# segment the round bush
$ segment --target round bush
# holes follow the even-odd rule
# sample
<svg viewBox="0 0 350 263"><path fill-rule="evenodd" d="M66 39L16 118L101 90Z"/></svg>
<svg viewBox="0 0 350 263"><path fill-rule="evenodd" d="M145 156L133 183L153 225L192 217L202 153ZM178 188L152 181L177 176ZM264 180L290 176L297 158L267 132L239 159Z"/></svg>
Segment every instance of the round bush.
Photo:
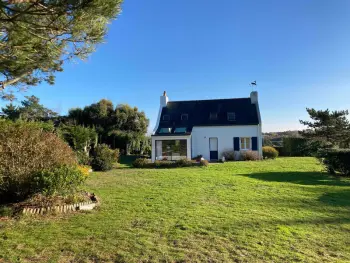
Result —
<svg viewBox="0 0 350 263"><path fill-rule="evenodd" d="M232 150L227 150L222 153L222 154L226 161L234 161L235 159L235 152Z"/></svg>
<svg viewBox="0 0 350 263"><path fill-rule="evenodd" d="M259 156L257 152L248 150L249 151L245 151L241 153L241 160L246 161L254 161L259 160Z"/></svg>
<svg viewBox="0 0 350 263"><path fill-rule="evenodd" d="M67 196L67 195L75 193L77 189L84 181L86 177L83 172L79 167L75 166L61 166L50 169L41 171L34 174L33 180L31 185L32 193L40 193L47 196L60 195Z"/></svg>
<svg viewBox="0 0 350 263"><path fill-rule="evenodd" d="M107 171L112 169L113 168L113 164L118 162L119 155L119 151L110 149L108 145L104 144L100 144L95 148L92 161L91 162L92 168L97 171Z"/></svg>
<svg viewBox="0 0 350 263"><path fill-rule="evenodd" d="M184 158L184 159L177 160L174 165L174 166L179 167L191 167L193 164L194 163L190 160Z"/></svg>
<svg viewBox="0 0 350 263"><path fill-rule="evenodd" d="M28 122L20 122L0 121L0 200L3 202L13 202L25 199L31 194L31 190L30 186L33 180L34 173L39 171L51 169L51 168L64 165L73 166L77 164L76 156L70 147L55 134L51 132L46 132L40 123Z"/></svg>
<svg viewBox="0 0 350 263"><path fill-rule="evenodd" d="M262 148L263 154L263 158L266 159L273 159L277 158L279 153L278 152L276 149L270 146L265 146Z"/></svg>
<svg viewBox="0 0 350 263"><path fill-rule="evenodd" d="M132 162L133 167L138 168L148 168L152 166L152 164L149 159L141 158L136 159L133 163Z"/></svg>

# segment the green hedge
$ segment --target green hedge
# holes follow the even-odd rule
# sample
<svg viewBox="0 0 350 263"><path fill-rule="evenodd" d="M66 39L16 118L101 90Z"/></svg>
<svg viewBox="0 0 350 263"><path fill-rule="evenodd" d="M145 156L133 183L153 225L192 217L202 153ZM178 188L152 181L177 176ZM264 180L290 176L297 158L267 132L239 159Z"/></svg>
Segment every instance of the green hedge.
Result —
<svg viewBox="0 0 350 263"><path fill-rule="evenodd" d="M197 162L185 159L181 159L174 162L172 161L156 161L153 163L148 159L138 158L132 163L133 167L138 168L172 168L183 167L202 166L208 166L208 161L206 160L202 160L199 162Z"/></svg>
<svg viewBox="0 0 350 263"><path fill-rule="evenodd" d="M328 150L320 152L320 156L327 169L329 173L334 174L338 173L345 176L350 176L350 149L331 149L333 150Z"/></svg>

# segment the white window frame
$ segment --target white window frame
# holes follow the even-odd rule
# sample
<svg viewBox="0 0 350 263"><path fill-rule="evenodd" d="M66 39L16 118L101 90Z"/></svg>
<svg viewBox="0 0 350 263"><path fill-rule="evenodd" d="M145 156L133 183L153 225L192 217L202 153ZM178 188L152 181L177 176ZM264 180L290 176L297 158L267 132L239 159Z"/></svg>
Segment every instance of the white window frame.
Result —
<svg viewBox="0 0 350 263"><path fill-rule="evenodd" d="M252 148L252 138L250 137L240 137L240 150L251 150ZM247 146L247 142L249 139L249 143L250 147L248 149ZM242 146L242 138L244 141L244 149Z"/></svg>

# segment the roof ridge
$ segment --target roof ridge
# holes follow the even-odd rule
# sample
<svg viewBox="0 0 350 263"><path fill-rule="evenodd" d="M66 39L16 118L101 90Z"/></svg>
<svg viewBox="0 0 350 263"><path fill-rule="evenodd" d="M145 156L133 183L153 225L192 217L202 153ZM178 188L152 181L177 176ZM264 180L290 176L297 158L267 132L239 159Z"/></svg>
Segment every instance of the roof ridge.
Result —
<svg viewBox="0 0 350 263"><path fill-rule="evenodd" d="M250 99L249 97L244 97L240 98L226 98L216 99L212 99L196 100L183 100L179 101L181 100L177 101L168 101L168 103L177 102L196 102L211 101L226 100L238 100L247 99L251 100Z"/></svg>

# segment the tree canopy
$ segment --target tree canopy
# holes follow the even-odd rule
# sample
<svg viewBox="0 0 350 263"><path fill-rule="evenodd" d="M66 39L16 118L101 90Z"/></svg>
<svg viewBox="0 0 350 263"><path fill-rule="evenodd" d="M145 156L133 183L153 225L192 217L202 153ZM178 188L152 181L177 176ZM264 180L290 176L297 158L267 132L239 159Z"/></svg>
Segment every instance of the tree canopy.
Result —
<svg viewBox="0 0 350 263"><path fill-rule="evenodd" d="M14 99L11 87L22 88L37 84L43 81L53 84L56 72L63 70L62 66L65 61L77 58L84 59L93 51L97 44L103 42L109 21L117 17L121 10L122 0L52 0L42 1L20 0L2 0L0 4L0 96L4 99Z"/></svg>
<svg viewBox="0 0 350 263"><path fill-rule="evenodd" d="M7 118L14 121L19 119L27 121L37 121L50 119L59 115L55 112L45 107L38 102L40 102L39 98L38 98L34 96L25 96L26 99L22 101L20 106L14 106L12 103L7 105L3 108L2 109L3 113L5 114Z"/></svg>
<svg viewBox="0 0 350 263"><path fill-rule="evenodd" d="M68 120L76 124L90 127L94 127L99 137L99 142L108 144L115 148L120 148L126 150L127 152L132 151L142 151L149 143L149 139L145 136L147 132L149 121L144 112L140 112L137 107L132 107L126 104L122 104L115 107L111 101L103 99L98 102L85 107L83 109L79 108L71 109L68 115Z"/></svg>
<svg viewBox="0 0 350 263"><path fill-rule="evenodd" d="M333 147L349 147L350 139L350 124L347 118L348 112L347 110L340 111L320 110L316 110L311 108L307 108L307 111L312 121L306 121L300 120L300 123L307 126L306 130L300 132L303 137L325 142L328 146Z"/></svg>

